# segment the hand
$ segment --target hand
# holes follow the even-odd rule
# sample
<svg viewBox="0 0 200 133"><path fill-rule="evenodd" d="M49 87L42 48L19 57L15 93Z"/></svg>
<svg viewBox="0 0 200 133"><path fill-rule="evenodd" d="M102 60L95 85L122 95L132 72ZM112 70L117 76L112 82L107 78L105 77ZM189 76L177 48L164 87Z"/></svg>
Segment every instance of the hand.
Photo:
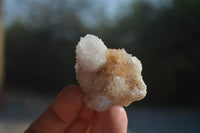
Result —
<svg viewBox="0 0 200 133"><path fill-rule="evenodd" d="M69 86L63 89L57 96L51 104L46 110L37 120L33 122L30 126L25 132L26 133L126 133L127 131L127 116L125 111L123 107L116 105L115 105L111 107L107 110L103 112L97 112L90 109L83 103L82 98L83 95L81 90L80 87L73 85L74 86Z"/></svg>

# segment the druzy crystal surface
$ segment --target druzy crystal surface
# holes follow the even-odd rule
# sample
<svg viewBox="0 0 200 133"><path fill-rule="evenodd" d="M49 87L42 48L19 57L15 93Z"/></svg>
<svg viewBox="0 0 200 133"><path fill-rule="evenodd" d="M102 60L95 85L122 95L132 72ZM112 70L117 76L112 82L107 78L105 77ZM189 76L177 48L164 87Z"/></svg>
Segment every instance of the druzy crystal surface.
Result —
<svg viewBox="0 0 200 133"><path fill-rule="evenodd" d="M123 106L127 106L134 101L140 100L144 98L146 94L146 86L143 80L141 73L142 69L142 65L140 61L136 57L129 54L123 49L108 49L104 44L102 40L97 37L89 34L82 38L81 38L76 48L76 63L75 67L78 81L84 94L84 101L87 106L92 109L100 112L106 110L112 105L117 104Z"/></svg>

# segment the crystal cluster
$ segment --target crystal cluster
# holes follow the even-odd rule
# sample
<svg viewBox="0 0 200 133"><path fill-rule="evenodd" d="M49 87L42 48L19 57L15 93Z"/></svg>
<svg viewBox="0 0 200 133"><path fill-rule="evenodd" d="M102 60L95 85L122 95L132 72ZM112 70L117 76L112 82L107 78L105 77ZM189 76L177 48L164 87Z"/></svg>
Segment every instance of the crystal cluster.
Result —
<svg viewBox="0 0 200 133"><path fill-rule="evenodd" d="M82 38L79 42L76 48L76 63L75 67L78 81L84 94L84 101L87 106L92 109L100 112L106 110L112 105L117 104L123 106L128 106L131 102L140 100L144 98L146 94L146 86L143 80L141 75L142 67L141 63L136 57L126 53L125 49L108 49L104 44L102 40L97 37L89 34Z"/></svg>

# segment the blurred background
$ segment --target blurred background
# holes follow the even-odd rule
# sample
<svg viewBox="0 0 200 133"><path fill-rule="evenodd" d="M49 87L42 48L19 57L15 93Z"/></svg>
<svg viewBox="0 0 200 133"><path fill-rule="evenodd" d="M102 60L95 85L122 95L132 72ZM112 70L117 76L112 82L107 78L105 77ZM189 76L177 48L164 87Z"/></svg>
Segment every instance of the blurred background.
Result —
<svg viewBox="0 0 200 133"><path fill-rule="evenodd" d="M130 133L166 133L170 132L177 133L200 133L200 89L199 85L200 79L200 0L103 0L99 1L89 0L10 0L0 0L0 8L1 12L0 21L0 132L9 133L14 133L23 132L33 120L39 116L63 87L70 84L77 84L74 67L75 61L75 47L81 36L84 36L89 33L96 35L103 40L106 45L110 48L125 48L127 52L137 56L141 61L143 65L143 77L148 87L148 93L145 99L139 102L134 103L126 109L128 114L129 124L128 129Z"/></svg>

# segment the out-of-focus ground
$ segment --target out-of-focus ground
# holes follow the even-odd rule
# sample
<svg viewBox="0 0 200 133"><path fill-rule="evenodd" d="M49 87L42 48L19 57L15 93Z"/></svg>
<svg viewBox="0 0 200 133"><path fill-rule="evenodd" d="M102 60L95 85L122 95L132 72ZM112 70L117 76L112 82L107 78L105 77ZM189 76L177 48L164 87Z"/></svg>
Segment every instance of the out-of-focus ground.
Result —
<svg viewBox="0 0 200 133"><path fill-rule="evenodd" d="M179 107L148 107L144 105L142 107L137 105L135 107L133 102L133 106L126 108L127 113L129 122L128 129L128 133L186 133L200 133L200 109L193 108ZM32 94L33 95L22 93L18 93L9 91L9 92L5 91L3 109L0 115L0 133L21 133L28 127L30 123L40 115L51 102L53 99L53 97L44 97Z"/></svg>
<svg viewBox="0 0 200 133"><path fill-rule="evenodd" d="M22 133L29 125L29 124L41 114L49 104L51 102L52 98L39 96L37 95L33 95L21 93L11 92L10 91L4 93L3 102L3 107L0 114L0 132L5 133Z"/></svg>

